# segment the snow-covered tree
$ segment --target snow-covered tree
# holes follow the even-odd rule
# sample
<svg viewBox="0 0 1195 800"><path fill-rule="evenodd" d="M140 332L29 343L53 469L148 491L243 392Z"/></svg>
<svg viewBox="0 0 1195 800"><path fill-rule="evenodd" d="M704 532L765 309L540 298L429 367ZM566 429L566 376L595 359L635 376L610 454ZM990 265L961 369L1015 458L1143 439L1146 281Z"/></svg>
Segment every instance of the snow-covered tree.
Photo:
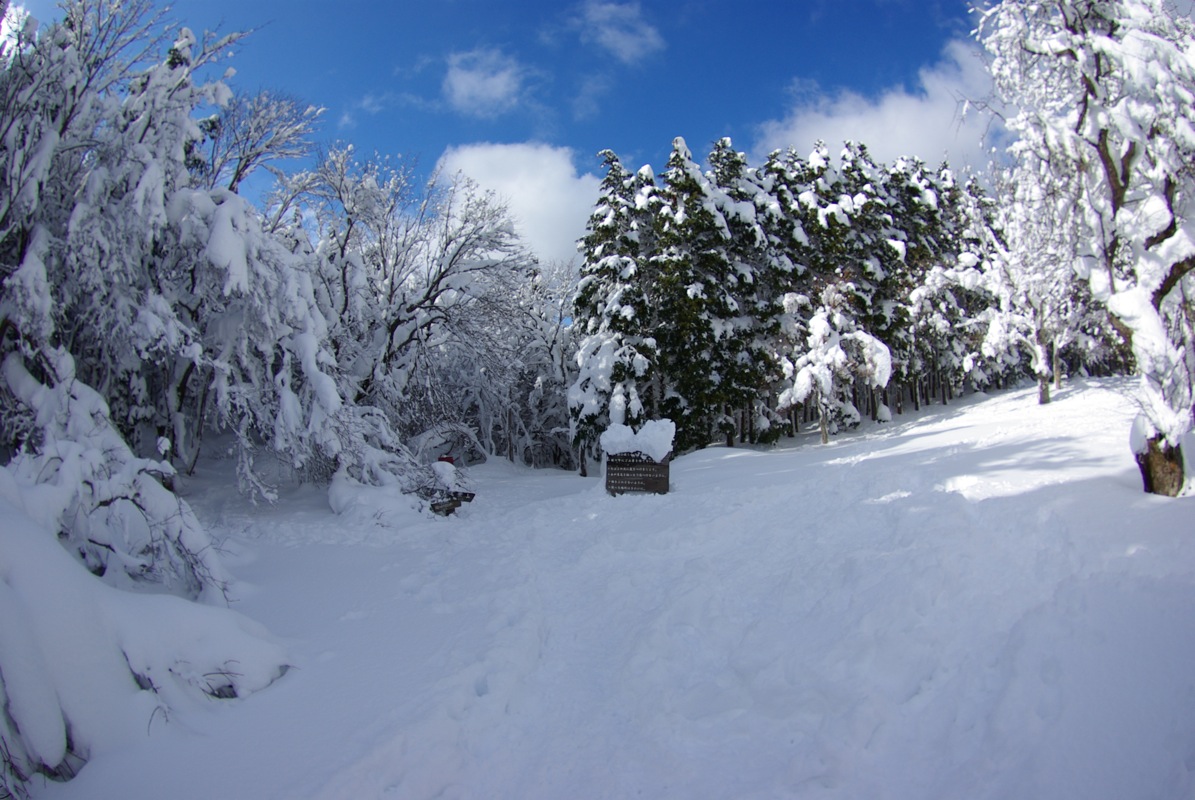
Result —
<svg viewBox="0 0 1195 800"><path fill-rule="evenodd" d="M872 159L865 145L849 141L844 144L832 190L841 209L834 217L844 223L842 249L837 255L834 280L851 300L860 325L882 339L895 339L899 331L899 307L896 302L903 271L903 260L909 248L908 236L895 228L896 197L889 196L884 169Z"/></svg>
<svg viewBox="0 0 1195 800"><path fill-rule="evenodd" d="M55 58L72 49L90 54L80 62L81 76L41 69L44 88L21 107L27 117L41 107L54 114L73 101L78 109L45 146L49 171L41 183L27 226L36 236L9 235L8 242L26 242L30 252L4 286L11 311L7 318L22 352L33 354L46 345L66 347L76 358L78 378L102 391L117 427L141 455L155 453L164 439L169 457L186 472L192 468L208 429L231 430L237 438L238 472L246 488L270 496L254 465L254 452L265 445L295 467L309 463L314 451L340 448L325 420L335 418L341 407L329 354L324 348L327 324L315 302L308 270L284 242L262 228L260 214L244 199L225 188L210 189L195 178L195 145L203 136L194 114L229 101L229 91L221 82L200 81L200 71L213 67L235 35L200 43L184 28L159 62L140 49L142 40L159 22L148 3L123 4L75 3L46 37L72 37L75 41L52 50ZM39 300L33 291L43 271L45 297ZM269 158L268 146L254 158ZM8 73L23 74L17 62Z"/></svg>
<svg viewBox="0 0 1195 800"><path fill-rule="evenodd" d="M759 367L765 356L755 345L754 264L743 259L743 249L764 241L756 222L754 201L727 196L697 165L683 138L677 137L664 174L661 193L664 200L658 219L658 268L662 290L660 316L665 322L657 336L662 371L667 385L662 414L677 424L676 445L681 450L707 446L718 433L733 438L736 410L751 407L760 382ZM726 142L719 168L727 185L740 180L744 167Z"/></svg>
<svg viewBox="0 0 1195 800"><path fill-rule="evenodd" d="M0 90L6 146L2 150L0 251L4 277L0 299L0 346L6 354L7 391L0 394L9 449L45 455L48 425L41 408L31 404L30 380L50 394L70 394L78 386L99 387L106 395L103 418L127 436L145 421L151 430L141 454L159 457L173 451L168 403L180 394L157 369L202 361L201 331L179 309L174 291L181 262L193 288L199 273L220 273L215 282L224 288L238 283L237 265L205 257L187 260L197 249L181 247L172 202L176 192L187 193L184 147L196 131L188 115L198 102L217 102L224 91L219 83L196 84L193 71L214 59L230 39L211 42L198 50L191 32L181 28L161 61L153 61L143 42L160 22L149 4L97 2L76 2L64 8L64 20L35 41L16 42L8 52ZM73 413L93 417L92 403L60 403L60 428L74 430ZM115 466L110 471L131 481L142 472ZM107 450L118 463L124 458L114 446Z"/></svg>
<svg viewBox="0 0 1195 800"><path fill-rule="evenodd" d="M886 218L890 226L883 241L896 256L885 265L886 276L877 288L877 302L872 301L879 314L878 321L868 329L889 346L893 353L894 381L918 391L917 384L939 384L939 392L948 396L961 385L965 373L957 353L965 348L953 344L946 348L918 348L917 320L911 301L914 292L926 283L929 274L954 263L959 247L959 190L952 170L944 163L934 172L916 158L900 158L883 171L881 180ZM965 331L960 330L956 339L965 340Z"/></svg>
<svg viewBox="0 0 1195 800"><path fill-rule="evenodd" d="M1195 37L1191 21L1160 0L1006 0L983 12L978 34L992 55L991 71L999 94L1017 112L1007 122L1020 138L1012 150L1018 160L1074 187L1069 207L1085 235L1077 266L1097 301L1103 302L1131 347L1141 379L1142 435L1133 438L1146 491L1172 495L1181 492L1185 480L1181 445L1191 428L1195 391L1195 348L1186 319L1195 268L1195 232L1187 222L1195 209L1195 131L1189 112L1195 102Z"/></svg>
<svg viewBox="0 0 1195 800"><path fill-rule="evenodd" d="M599 436L611 424L637 425L659 415L663 397L663 379L656 335L661 324L660 305L662 287L658 271L655 220L661 204L654 173L647 165L632 175L612 151L601 152L607 170L584 238L578 244L584 261L572 311L577 339L577 373L568 395L575 446L579 449L583 473L587 457L596 457Z"/></svg>
<svg viewBox="0 0 1195 800"><path fill-rule="evenodd" d="M1039 385L1039 403L1048 403L1051 376L1057 384L1061 379L1060 352L1078 337L1080 323L1085 313L1085 292L1081 293L1073 267L1080 240L1074 217L1065 206L1074 196L1054 184L1049 175L1023 175L1023 168L1003 175L999 183L995 218L989 231L989 258L985 263L986 287L994 299L985 349L992 353L1016 349L1028 355L1028 365Z"/></svg>
<svg viewBox="0 0 1195 800"><path fill-rule="evenodd" d="M783 258L771 260L778 265L793 264L796 268L781 272L789 278L783 292L811 300L794 306L789 297L786 323L775 352L789 362L812 343L806 332L816 314L832 304L837 329L897 339L903 336L905 311L902 290L905 272L904 257L911 247L905 234L895 227L896 201L887 195L885 170L873 162L862 144L846 143L838 163L832 162L825 144L819 142L805 160L790 152L784 156L773 155L763 172L774 177L769 189L790 221L784 222ZM860 378L856 383L841 372L838 377L838 391L847 386L877 415L883 412L882 404L872 393L877 387ZM785 396L791 401L791 374Z"/></svg>
<svg viewBox="0 0 1195 800"><path fill-rule="evenodd" d="M312 146L310 138L323 109L303 104L295 98L276 91L264 90L251 96L234 95L222 108L198 122L204 138L192 146L190 163L203 185L210 188L221 187L236 192L244 180L260 168L273 169L274 161L304 157L311 152Z"/></svg>
<svg viewBox="0 0 1195 800"><path fill-rule="evenodd" d="M802 356L814 316L831 308L835 325L852 348L866 335L885 344L899 407L906 390L917 403L939 391L944 401L967 381L988 381L979 345L988 295L977 267L985 256L962 252L981 226L970 219L973 204L945 165L933 172L915 159L899 159L889 166L873 162L864 145L848 142L836 162L822 142L804 159L792 151L772 153L762 167L753 168L727 138L715 142L706 171L696 165L682 138L676 140L660 188L626 171L611 152L607 154L608 175L582 247L587 259L575 314L580 326L579 376L571 392L575 426L593 434L630 411L632 422L656 414L677 420L680 449L703 446L718 436L764 442L790 426L777 410L778 395L792 387L779 366ZM887 384L876 385L866 359L852 359L839 374L835 391L877 418L887 413ZM784 307L785 296L810 297L809 302Z"/></svg>
<svg viewBox="0 0 1195 800"><path fill-rule="evenodd" d="M572 467L575 463L566 393L574 372L574 336L570 320L577 275L572 263L554 263L537 267L531 275L499 286L461 306L448 322L452 337L440 350L438 377L454 407L449 418L461 420L445 432L456 434L455 450L467 450L473 436L485 455L498 455L532 466ZM462 424L469 428L468 435L459 429Z"/></svg>
<svg viewBox="0 0 1195 800"><path fill-rule="evenodd" d="M877 339L864 331L855 329L852 317L837 310L846 305L847 299L830 286L822 297L822 304L815 310L804 328L805 338L803 345L782 362L787 388L780 394L779 403L781 410L810 400L817 409L822 443L828 443L830 434L836 432L839 421L849 424L858 424L859 412L846 396L845 389L858 379L875 388L886 386L891 376L891 358L887 347ZM811 305L808 297L790 294L785 299L786 310L797 320L801 307Z"/></svg>
<svg viewBox="0 0 1195 800"><path fill-rule="evenodd" d="M129 598L111 588L147 588L208 601L223 601L227 583L212 541L171 487L174 469L162 456L174 452L168 407L190 365L213 366L209 332L179 292L179 270L187 271L189 292L213 284L230 305L239 302L251 278L245 238L233 230L246 218L233 197L195 195L188 182L187 145L199 136L191 114L200 104L219 105L228 94L222 83L197 80L196 71L212 63L235 36L201 43L184 27L159 40L162 20L147 1L78 0L63 6L63 20L33 37L5 39L0 82L0 394L6 463L0 473L4 526L0 533L0 789L14 794L33 773L68 779L97 743L135 719L170 710L180 688L228 698L265 686L285 670L283 653L237 615L189 605L176 598ZM214 393L235 394L245 386L213 372ZM125 438L143 424L153 433L136 453ZM252 314L237 314L221 327L254 330ZM232 347L236 334L218 335L222 347ZM194 640L173 635L172 629L199 634ZM193 216L189 202L204 206Z"/></svg>
<svg viewBox="0 0 1195 800"><path fill-rule="evenodd" d="M961 385L968 380L981 387L992 381L991 366L982 353L984 336L989 328L988 310L993 299L986 291L983 273L978 270L968 254L964 254L958 265L952 267L937 265L929 269L910 293L907 306L912 334L913 368L918 376L937 375L940 382ZM920 408L923 392L915 385L912 392L913 407Z"/></svg>
<svg viewBox="0 0 1195 800"><path fill-rule="evenodd" d="M923 396L932 398L935 381L940 392L953 385L961 386L968 381L981 387L996 379L999 368L984 356L982 350L984 335L989 328L990 312L995 300L987 289L983 267L990 262L992 201L974 178L956 186L952 176L939 176L939 223L946 244L938 248L925 263L929 267L916 270L907 305L912 339L908 381L914 406L919 409Z"/></svg>
<svg viewBox="0 0 1195 800"><path fill-rule="evenodd" d="M354 452L371 458L386 453L386 466L364 469L359 455L347 460L335 458L330 466L355 481L388 484L395 476L401 488L420 491L433 478L411 449L428 448L448 432L480 444L467 416L484 412L469 403L459 388L459 372L465 370L493 389L509 375L514 364L494 361L512 349L468 340L472 336L495 336L500 328L483 322L498 320L502 312L486 312L508 304L530 276L532 262L517 238L506 206L461 175L442 182L438 176L416 187L409 167L382 157L360 161L351 146L339 146L324 154L314 171L291 178L270 216L300 251L309 252L317 307L329 324L327 346L338 371L339 390L351 408L369 411L371 435ZM486 361L495 377L484 378ZM482 391L474 399L495 397Z"/></svg>
<svg viewBox="0 0 1195 800"><path fill-rule="evenodd" d="M636 425L661 415L677 422L677 449L704 447L720 434L728 440L769 438L775 418L769 405L770 384L776 370L770 342L779 312L779 294L773 272L793 269L774 242L760 220L781 214L759 171L751 168L727 138L715 143L708 174L695 162L683 139L677 138L659 188L649 166L631 175L611 152L604 153L608 174L581 248L586 259L575 312L583 335L578 352L580 372L570 394L578 436L591 443L609 423Z"/></svg>
<svg viewBox="0 0 1195 800"><path fill-rule="evenodd" d="M730 139L725 137L716 141L708 159L712 201L725 221L730 234L727 250L738 313L735 318L727 370L728 385L734 388L727 396L727 417L722 428L728 445L732 445L736 434L741 441L772 441L781 434L783 422L773 408L772 385L779 371L772 344L780 329L780 319L783 313L783 292L788 286L793 268L782 245L773 238L773 225L781 215L781 209L771 191L772 182L766 172L749 166L744 154L735 150Z"/></svg>

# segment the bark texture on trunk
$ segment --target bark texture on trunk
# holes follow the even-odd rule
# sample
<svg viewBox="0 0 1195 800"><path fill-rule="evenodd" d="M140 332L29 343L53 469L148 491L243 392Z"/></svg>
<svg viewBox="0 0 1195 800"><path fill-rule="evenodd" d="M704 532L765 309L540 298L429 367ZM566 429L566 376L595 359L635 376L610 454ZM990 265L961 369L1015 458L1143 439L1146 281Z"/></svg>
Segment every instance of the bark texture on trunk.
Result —
<svg viewBox="0 0 1195 800"><path fill-rule="evenodd" d="M1136 458L1142 477L1145 492L1164 496L1175 497L1182 491L1185 479L1181 447L1170 447L1161 436L1148 439L1146 452L1136 454Z"/></svg>

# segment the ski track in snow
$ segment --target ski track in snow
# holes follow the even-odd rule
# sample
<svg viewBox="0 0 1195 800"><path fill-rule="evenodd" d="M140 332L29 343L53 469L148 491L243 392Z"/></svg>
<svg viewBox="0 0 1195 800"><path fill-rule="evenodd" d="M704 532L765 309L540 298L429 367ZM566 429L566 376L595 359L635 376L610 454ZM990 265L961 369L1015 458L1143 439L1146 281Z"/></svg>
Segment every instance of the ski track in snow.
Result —
<svg viewBox="0 0 1195 800"><path fill-rule="evenodd" d="M1125 439L1132 406L1095 381L1068 387L1046 408L1027 390L930 407L910 421L865 428L821 448L808 437L774 451L713 448L675 460L669 495L608 497L597 480L491 464L473 470L477 499L453 518L389 523L385 515L336 520L313 492L298 492L277 507L253 509L215 482L199 481L194 503L217 534L227 535L232 569L244 579L239 607L289 644L298 668L273 688L230 706L200 708L131 748L93 761L73 783L38 790L45 797L155 797L158 771L177 789L173 797L382 798L820 798L1191 797L1195 781L1195 497L1171 501L1142 495Z"/></svg>

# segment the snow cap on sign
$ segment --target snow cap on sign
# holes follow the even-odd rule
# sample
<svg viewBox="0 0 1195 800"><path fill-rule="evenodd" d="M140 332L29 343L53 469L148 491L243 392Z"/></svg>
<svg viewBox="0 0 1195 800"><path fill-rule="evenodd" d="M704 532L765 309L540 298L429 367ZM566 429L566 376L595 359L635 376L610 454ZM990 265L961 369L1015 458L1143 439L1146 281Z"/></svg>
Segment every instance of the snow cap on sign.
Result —
<svg viewBox="0 0 1195 800"><path fill-rule="evenodd" d="M659 463L671 452L675 435L675 423L667 419L647 421L637 433L629 426L618 424L611 424L600 438L602 449L608 454L614 455L635 452L641 452Z"/></svg>

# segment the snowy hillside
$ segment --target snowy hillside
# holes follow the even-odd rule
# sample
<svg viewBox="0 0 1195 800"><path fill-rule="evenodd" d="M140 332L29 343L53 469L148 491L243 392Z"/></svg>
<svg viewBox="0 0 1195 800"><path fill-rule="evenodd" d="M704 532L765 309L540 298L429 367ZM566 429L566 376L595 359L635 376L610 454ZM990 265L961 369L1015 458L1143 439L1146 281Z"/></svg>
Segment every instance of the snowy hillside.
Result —
<svg viewBox="0 0 1195 800"><path fill-rule="evenodd" d="M1127 381L1074 383L1043 408L1031 390L968 399L817 445L815 433L771 451L711 449L676 459L669 495L607 497L598 480L492 462L470 471L477 499L449 519L412 518L363 502L347 517L333 517L320 490L294 491L273 507L253 507L235 494L226 464L208 464L188 489L195 510L230 551L226 561L240 580L237 608L282 638L296 667L274 685L244 700L196 703L97 754L68 785L35 783L35 798L104 798L1084 798L1190 797L1195 788L1195 496L1172 500L1145 495L1126 442L1132 409Z"/></svg>

